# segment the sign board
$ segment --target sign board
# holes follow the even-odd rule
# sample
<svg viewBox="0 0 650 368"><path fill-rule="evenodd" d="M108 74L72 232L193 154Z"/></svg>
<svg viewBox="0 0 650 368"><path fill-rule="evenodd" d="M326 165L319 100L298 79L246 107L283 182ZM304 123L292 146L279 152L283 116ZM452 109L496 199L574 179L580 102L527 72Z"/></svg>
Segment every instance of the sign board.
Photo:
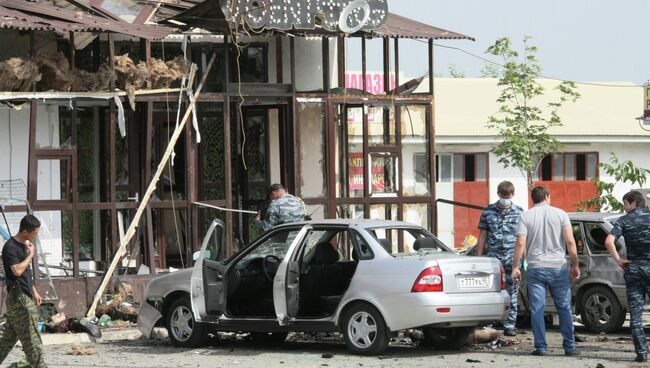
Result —
<svg viewBox="0 0 650 368"><path fill-rule="evenodd" d="M349 190L353 191L354 190L363 191L364 187L364 162L363 153L359 152L350 152L348 155L348 160ZM371 191L376 192L382 192L384 189L384 168L380 163L375 162L372 168L372 187Z"/></svg>
<svg viewBox="0 0 650 368"><path fill-rule="evenodd" d="M317 17L321 27L327 31L351 33L361 30L368 31L376 30L385 23L388 12L387 0L330 0L326 1L318 0L233 0L234 4L230 7L222 5L222 9L227 17L233 19L237 22L243 21L251 28L257 30L265 29L286 30L296 29L300 30L315 29Z"/></svg>
<svg viewBox="0 0 650 368"><path fill-rule="evenodd" d="M384 85L384 72L366 72L366 85L365 91L374 94L382 94L385 92ZM364 90L363 81L363 74L360 72L345 72L345 88L353 88L361 90ZM394 89L396 86L396 80L395 75L391 73L389 81L389 91Z"/></svg>

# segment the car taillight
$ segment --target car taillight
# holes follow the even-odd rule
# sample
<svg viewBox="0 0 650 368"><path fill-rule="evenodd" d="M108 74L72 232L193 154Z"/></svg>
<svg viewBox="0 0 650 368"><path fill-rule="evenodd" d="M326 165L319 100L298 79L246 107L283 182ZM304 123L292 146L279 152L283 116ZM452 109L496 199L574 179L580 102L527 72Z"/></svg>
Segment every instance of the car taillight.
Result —
<svg viewBox="0 0 650 368"><path fill-rule="evenodd" d="M438 265L424 269L420 274L414 283L411 292L439 292L443 291L443 280L441 271Z"/></svg>
<svg viewBox="0 0 650 368"><path fill-rule="evenodd" d="M502 290L506 289L506 279L505 270L503 266L501 265L500 264L501 282L500 289Z"/></svg>

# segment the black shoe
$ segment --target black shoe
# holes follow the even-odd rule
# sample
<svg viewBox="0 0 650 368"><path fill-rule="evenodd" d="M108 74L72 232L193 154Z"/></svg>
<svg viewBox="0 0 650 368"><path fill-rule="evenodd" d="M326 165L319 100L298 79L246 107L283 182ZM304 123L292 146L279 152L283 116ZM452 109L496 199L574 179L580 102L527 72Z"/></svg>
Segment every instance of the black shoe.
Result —
<svg viewBox="0 0 650 368"><path fill-rule="evenodd" d="M517 335L517 331L513 328L506 328L503 333L505 337L506 336L515 336Z"/></svg>
<svg viewBox="0 0 650 368"><path fill-rule="evenodd" d="M543 351L535 350L531 352L531 355L536 356L545 356L547 353Z"/></svg>
<svg viewBox="0 0 650 368"><path fill-rule="evenodd" d="M565 351L565 356L576 356L580 355L580 352L577 350L573 350L571 351Z"/></svg>
<svg viewBox="0 0 650 368"><path fill-rule="evenodd" d="M647 360L647 355L645 354L637 354L634 360L636 362L646 362Z"/></svg>

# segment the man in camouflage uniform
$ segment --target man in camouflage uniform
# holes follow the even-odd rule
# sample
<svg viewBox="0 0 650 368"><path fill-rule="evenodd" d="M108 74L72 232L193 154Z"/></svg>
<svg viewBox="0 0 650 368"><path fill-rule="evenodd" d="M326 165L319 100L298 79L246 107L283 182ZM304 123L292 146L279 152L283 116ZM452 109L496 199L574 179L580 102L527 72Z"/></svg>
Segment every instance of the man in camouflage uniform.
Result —
<svg viewBox="0 0 650 368"><path fill-rule="evenodd" d="M499 199L496 203L491 204L484 209L478 227L480 231L477 246L476 254L480 256L484 254L499 260L504 268L506 277L506 288L511 298L511 306L507 318L503 323L505 336L516 336L517 299L519 284L513 282L511 276L517 228L523 209L515 204L511 200L514 195L514 185L508 181L502 181L497 188Z"/></svg>
<svg viewBox="0 0 650 368"><path fill-rule="evenodd" d="M5 276L5 283L7 287L6 314L7 319L0 340L0 362L1 364L19 339L21 343L30 367L47 367L44 362L42 342L37 328L38 316L37 306L41 304L42 299L32 282L31 262L36 253L32 242L37 238L40 227L40 221L32 215L27 215L21 220L18 234L7 241L2 250L2 257Z"/></svg>
<svg viewBox="0 0 650 368"><path fill-rule="evenodd" d="M269 187L269 196L270 204L263 219L260 219L260 213L256 216L258 227L264 232L269 230L275 226L281 224L305 220L306 213L303 201L299 198L287 193L284 187L280 184L274 184Z"/></svg>
<svg viewBox="0 0 650 368"><path fill-rule="evenodd" d="M623 203L626 214L619 218L605 241L605 245L611 255L620 267L624 269L624 277L626 285L628 302L630 313L630 323L636 355L635 362L646 362L649 351L645 336L642 315L644 302L646 298L646 294L650 294L650 212L645 207L645 199L639 191L630 191L623 196ZM627 253L627 258L621 258L616 249L615 240L620 236L624 237Z"/></svg>

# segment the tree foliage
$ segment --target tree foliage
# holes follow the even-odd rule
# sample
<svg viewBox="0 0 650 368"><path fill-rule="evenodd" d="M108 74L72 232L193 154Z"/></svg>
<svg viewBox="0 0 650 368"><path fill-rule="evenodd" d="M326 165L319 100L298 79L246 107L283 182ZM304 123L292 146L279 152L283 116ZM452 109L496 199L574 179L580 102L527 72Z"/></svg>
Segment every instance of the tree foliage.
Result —
<svg viewBox="0 0 650 368"><path fill-rule="evenodd" d="M604 171L614 181L610 182L603 181L598 177L593 180L597 188L597 193L594 198L579 203L579 210L583 211L588 210L612 212L624 212L623 204L612 194L617 183L626 183L632 186L636 185L639 187L643 187L647 180L647 176L650 174L650 170L636 167L631 160L620 161L616 155L612 152L608 163L600 163L600 166Z"/></svg>
<svg viewBox="0 0 650 368"><path fill-rule="evenodd" d="M535 105L536 99L546 92L537 79L540 78L542 69L536 57L537 47L529 44L529 36L523 39L524 49L523 56L513 49L510 38L499 38L485 53L503 58L504 66L499 77L498 85L502 89L497 101L500 105L499 112L488 119L487 127L495 130L497 135L503 140L490 150L498 157L498 161L506 167L514 167L520 170L527 180L530 190L533 186L533 175L544 156L557 152L562 148L560 142L547 132L551 127L563 125L557 110L567 101L573 102L580 97L575 84L569 81L562 82L556 88L560 93L559 99L547 104L547 110Z"/></svg>

